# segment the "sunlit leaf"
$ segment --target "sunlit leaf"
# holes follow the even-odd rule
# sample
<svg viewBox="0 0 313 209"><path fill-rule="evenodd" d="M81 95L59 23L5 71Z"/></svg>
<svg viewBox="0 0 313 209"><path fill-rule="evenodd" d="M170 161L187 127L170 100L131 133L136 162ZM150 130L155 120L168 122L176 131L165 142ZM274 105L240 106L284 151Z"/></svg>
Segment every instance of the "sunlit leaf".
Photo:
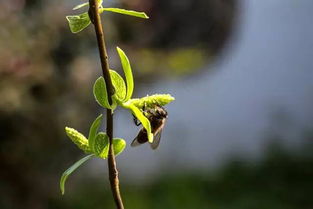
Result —
<svg viewBox="0 0 313 209"><path fill-rule="evenodd" d="M114 85L115 93L116 98L117 96L118 101L122 102L125 99L126 95L126 87L125 83L123 79L116 71L112 70L110 70L110 74L112 82L113 87Z"/></svg>
<svg viewBox="0 0 313 209"><path fill-rule="evenodd" d="M71 140L71 141L75 144L82 150L87 153L90 153L91 151L88 141L85 136L76 130L72 128L66 127L65 126L65 130L67 135Z"/></svg>
<svg viewBox="0 0 313 209"><path fill-rule="evenodd" d="M139 12L130 10L128 10L117 8L101 8L99 11L100 13L104 11L108 11L122 14L132 16L138 17L146 19L150 18L143 12Z"/></svg>
<svg viewBox="0 0 313 209"><path fill-rule="evenodd" d="M103 117L102 113L101 115L98 116L92 124L89 131L88 141L90 149L94 152L96 151L94 149L95 145L95 141L98 130L101 123L101 121Z"/></svg>
<svg viewBox="0 0 313 209"><path fill-rule="evenodd" d="M126 143L124 139L118 138L113 138L113 147L115 156L119 155L125 148L126 147Z"/></svg>
<svg viewBox="0 0 313 209"><path fill-rule="evenodd" d="M139 108L132 104L124 103L123 106L125 108L130 109L137 119L141 122L143 126L146 130L148 135L148 139L151 144L153 141L153 134L151 132L151 125L149 120L144 115Z"/></svg>
<svg viewBox="0 0 313 209"><path fill-rule="evenodd" d="M103 2L103 0L98 0L98 5L101 6Z"/></svg>
<svg viewBox="0 0 313 209"><path fill-rule="evenodd" d="M85 3L80 4L74 7L73 10L76 10L89 5L89 2L85 2Z"/></svg>
<svg viewBox="0 0 313 209"><path fill-rule="evenodd" d="M94 150L95 154L99 157L104 159L107 158L109 149L109 140L107 134L103 132L99 132L101 133L98 133L95 139Z"/></svg>
<svg viewBox="0 0 313 209"><path fill-rule="evenodd" d="M111 108L109 103L108 98L107 92L106 85L104 78L101 76L95 81L93 89L94 96L99 105L106 108Z"/></svg>
<svg viewBox="0 0 313 209"><path fill-rule="evenodd" d="M93 89L93 93L96 100L99 105L106 108L114 110L117 106L117 104L115 100L112 100L112 105L109 104L107 92L106 85L104 78L101 75L95 82Z"/></svg>
<svg viewBox="0 0 313 209"><path fill-rule="evenodd" d="M94 154L90 154L92 155L89 155L81 159L74 164L63 173L60 180L60 188L62 195L65 193L65 183L69 175L85 162L90 159L94 156Z"/></svg>
<svg viewBox="0 0 313 209"><path fill-rule="evenodd" d="M81 31L88 26L91 22L89 17L88 12L86 12L79 15L67 16L66 17L67 21L68 19L70 29L72 33L77 33Z"/></svg>
<svg viewBox="0 0 313 209"><path fill-rule="evenodd" d="M89 2L85 2L85 3L80 4L74 7L73 10L76 10L86 6L89 6ZM98 4L101 9L102 7L103 0L98 0Z"/></svg>
<svg viewBox="0 0 313 209"><path fill-rule="evenodd" d="M118 47L117 48L117 49L122 65L125 76L126 77L127 89L126 97L124 101L127 101L132 97L134 86L133 76L132 71L129 60L123 50Z"/></svg>

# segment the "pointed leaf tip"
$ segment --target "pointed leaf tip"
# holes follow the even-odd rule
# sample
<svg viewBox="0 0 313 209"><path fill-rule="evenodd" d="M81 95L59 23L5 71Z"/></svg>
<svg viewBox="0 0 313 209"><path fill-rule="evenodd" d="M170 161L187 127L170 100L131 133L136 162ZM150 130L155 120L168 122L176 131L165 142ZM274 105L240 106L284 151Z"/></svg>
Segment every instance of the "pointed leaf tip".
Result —
<svg viewBox="0 0 313 209"><path fill-rule="evenodd" d="M76 10L89 5L89 2L85 2L85 3L80 4L74 7L73 10Z"/></svg>
<svg viewBox="0 0 313 209"><path fill-rule="evenodd" d="M153 134L151 132L151 125L149 120L148 119L142 112L139 108L134 105L130 103L130 104L125 103L124 102L123 107L128 109L131 110L132 114L138 119L146 130L148 134L148 139L151 144L153 141Z"/></svg>
<svg viewBox="0 0 313 209"><path fill-rule="evenodd" d="M126 79L126 83L127 89L126 96L124 100L124 102L126 102L132 97L134 86L133 76L131 66L128 58L125 53L121 48L118 47L116 48L119 55L122 66Z"/></svg>
<svg viewBox="0 0 313 209"><path fill-rule="evenodd" d="M136 11L123 9L119 8L101 8L100 11L101 14L104 11L108 11L121 14L126 15L142 18L146 19L150 19L149 18L144 12L140 12Z"/></svg>
<svg viewBox="0 0 313 209"><path fill-rule="evenodd" d="M102 120L103 116L101 113L94 121L91 126L89 131L89 135L88 140L89 146L93 153L94 152L95 152L94 148L95 144L95 141L98 130Z"/></svg>
<svg viewBox="0 0 313 209"><path fill-rule="evenodd" d="M73 172L84 163L88 160L92 158L94 155L95 154L90 154L92 155L89 155L81 159L75 163L63 173L60 179L60 189L63 196L65 192L65 183L70 174Z"/></svg>

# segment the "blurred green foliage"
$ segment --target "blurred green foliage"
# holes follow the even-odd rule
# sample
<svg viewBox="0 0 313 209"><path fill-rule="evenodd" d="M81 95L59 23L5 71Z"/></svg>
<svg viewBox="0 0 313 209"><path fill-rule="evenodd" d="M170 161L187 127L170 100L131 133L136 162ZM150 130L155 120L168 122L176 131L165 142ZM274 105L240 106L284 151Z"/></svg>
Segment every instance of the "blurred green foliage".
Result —
<svg viewBox="0 0 313 209"><path fill-rule="evenodd" d="M147 208L156 209L160 209L164 208L173 209L248 209L309 209L313 208L312 194L313 159L312 144L310 141L305 147L298 152L290 152L275 144L270 146L264 159L259 162L250 162L234 159L223 167L213 172L185 172L169 173L163 172L162 176L147 184L123 182L122 191L126 208L147 209ZM109 189L103 189L107 186L101 180L88 178L88 184L81 184L74 189L69 196L62 198L51 198L47 204L47 208L68 208L83 209L88 208L101 209L106 205L110 205L106 208L114 208Z"/></svg>

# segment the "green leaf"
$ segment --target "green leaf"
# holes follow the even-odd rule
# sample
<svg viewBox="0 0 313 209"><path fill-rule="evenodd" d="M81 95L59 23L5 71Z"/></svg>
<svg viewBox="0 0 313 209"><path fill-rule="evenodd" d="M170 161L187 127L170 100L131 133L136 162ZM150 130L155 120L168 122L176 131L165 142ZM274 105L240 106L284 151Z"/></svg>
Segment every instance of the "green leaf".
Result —
<svg viewBox="0 0 313 209"><path fill-rule="evenodd" d="M82 150L87 153L91 153L91 149L90 149L88 141L85 136L76 130L72 128L66 127L65 126L65 130L67 135L72 141L75 144Z"/></svg>
<svg viewBox="0 0 313 209"><path fill-rule="evenodd" d="M110 109L111 107L109 103L108 98L106 86L106 84L104 79L101 75L95 82L93 89L94 96L99 105L106 108Z"/></svg>
<svg viewBox="0 0 313 209"><path fill-rule="evenodd" d="M80 4L74 7L73 10L76 10L89 5L89 2L85 2L85 3Z"/></svg>
<svg viewBox="0 0 313 209"><path fill-rule="evenodd" d="M115 101L116 100L112 100L112 105L109 104L107 93L106 84L104 79L101 75L95 82L93 89L93 93L96 100L99 105L106 108L114 110L117 106L117 105Z"/></svg>
<svg viewBox="0 0 313 209"><path fill-rule="evenodd" d="M98 4L100 8L102 6L103 0L98 0Z"/></svg>
<svg viewBox="0 0 313 209"><path fill-rule="evenodd" d="M95 145L95 141L98 130L101 123L101 121L103 117L102 113L101 115L98 116L92 124L89 131L88 141L90 149L94 152L96 151L94 149Z"/></svg>
<svg viewBox="0 0 313 209"><path fill-rule="evenodd" d="M85 3L80 4L74 7L73 10L76 10L86 6L89 6L89 2L85 2ZM102 7L103 0L98 0L98 1L99 8L103 8Z"/></svg>
<svg viewBox="0 0 313 209"><path fill-rule="evenodd" d="M67 16L66 17L67 21L68 19L70 29L72 33L77 33L81 31L88 26L91 22L89 17L88 12L86 12L79 15Z"/></svg>
<svg viewBox="0 0 313 209"><path fill-rule="evenodd" d="M125 148L126 147L126 143L124 139L118 138L113 138L113 147L115 156L119 155Z"/></svg>
<svg viewBox="0 0 313 209"><path fill-rule="evenodd" d="M132 97L134 86L133 76L132 71L129 60L123 50L118 47L117 48L117 49L122 65L125 76L126 77L127 89L126 97L124 101L126 102L127 101Z"/></svg>
<svg viewBox="0 0 313 209"><path fill-rule="evenodd" d="M123 106L125 108L127 108L131 110L132 112L136 117L142 124L143 126L146 130L148 135L148 139L151 144L153 141L153 134L151 132L151 126L150 122L147 117L145 117L141 110L134 105L129 103L124 103Z"/></svg>
<svg viewBox="0 0 313 209"><path fill-rule="evenodd" d="M102 132L98 133L95 139L94 149L94 153L99 157L104 159L107 158L109 149L109 139L106 133Z"/></svg>
<svg viewBox="0 0 313 209"><path fill-rule="evenodd" d="M85 162L90 159L94 156L94 154L90 154L92 155L89 155L81 159L74 164L63 173L60 180L60 189L63 196L65 192L65 183L69 175Z"/></svg>
<svg viewBox="0 0 313 209"><path fill-rule="evenodd" d="M169 94L153 94L155 95L147 96L145 97L132 99L127 102L134 105L140 109L141 109L145 106L148 107L152 107L157 104L157 105L164 106L171 102L175 100L176 99Z"/></svg>
<svg viewBox="0 0 313 209"><path fill-rule="evenodd" d="M122 14L127 15L138 17L146 19L150 18L143 12L139 12L130 10L128 10L117 8L102 8L98 11L101 13L104 11L108 11Z"/></svg>
<svg viewBox="0 0 313 209"><path fill-rule="evenodd" d="M115 95L118 101L120 102L124 101L124 100L126 96L126 87L125 83L123 79L116 71L112 70L110 70L110 74L112 82L112 84L114 87L115 91Z"/></svg>

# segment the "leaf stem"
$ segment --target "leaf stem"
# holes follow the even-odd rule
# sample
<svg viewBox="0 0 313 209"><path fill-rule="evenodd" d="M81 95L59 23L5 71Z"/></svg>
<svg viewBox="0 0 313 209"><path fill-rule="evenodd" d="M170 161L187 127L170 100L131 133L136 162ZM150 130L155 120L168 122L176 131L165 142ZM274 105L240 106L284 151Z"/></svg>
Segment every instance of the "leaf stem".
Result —
<svg viewBox="0 0 313 209"><path fill-rule="evenodd" d="M102 27L101 20L99 12L98 0L89 0L90 7L88 12L92 23L94 24L100 56L103 76L105 80L108 96L108 100L111 106L112 102L112 95L114 94L114 90L111 79L109 71L109 67L107 51L106 49L104 33ZM109 138L109 150L108 159L109 179L113 195L117 209L124 209L124 208L119 188L119 184L118 171L116 165L115 157L113 147L113 113L111 109L107 109L107 123L106 131Z"/></svg>

